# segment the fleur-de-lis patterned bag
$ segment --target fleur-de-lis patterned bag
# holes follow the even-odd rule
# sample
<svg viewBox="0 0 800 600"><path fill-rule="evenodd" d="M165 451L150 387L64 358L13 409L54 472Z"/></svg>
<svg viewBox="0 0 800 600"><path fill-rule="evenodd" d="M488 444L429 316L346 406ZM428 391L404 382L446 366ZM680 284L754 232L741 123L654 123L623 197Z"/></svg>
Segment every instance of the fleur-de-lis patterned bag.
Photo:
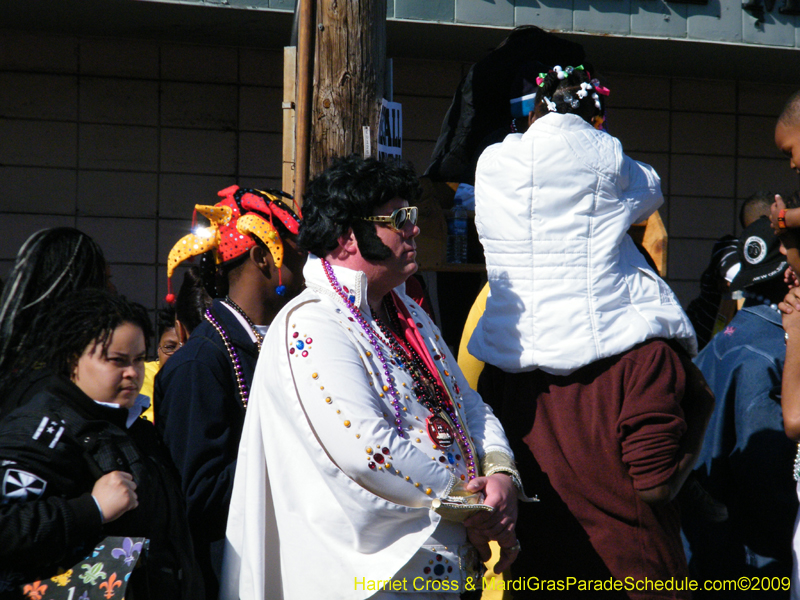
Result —
<svg viewBox="0 0 800 600"><path fill-rule="evenodd" d="M37 581L21 586L23 594L30 600L124 600L128 581L133 570L140 558L147 550L148 542L147 538L106 537L95 548L91 554L63 573L48 579Z"/></svg>

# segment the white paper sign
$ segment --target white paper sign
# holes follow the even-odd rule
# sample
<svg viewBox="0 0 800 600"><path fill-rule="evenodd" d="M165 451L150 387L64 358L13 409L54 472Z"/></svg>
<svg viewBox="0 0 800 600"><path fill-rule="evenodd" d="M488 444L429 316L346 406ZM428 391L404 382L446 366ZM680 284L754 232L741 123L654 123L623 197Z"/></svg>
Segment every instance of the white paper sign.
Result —
<svg viewBox="0 0 800 600"><path fill-rule="evenodd" d="M402 158L402 107L401 103L392 102L382 99L381 111L379 123L378 136L378 160L387 160L389 157L397 159Z"/></svg>
<svg viewBox="0 0 800 600"><path fill-rule="evenodd" d="M371 158L372 154L371 143L370 130L370 126L362 126L362 133L364 149L363 156L365 158Z"/></svg>

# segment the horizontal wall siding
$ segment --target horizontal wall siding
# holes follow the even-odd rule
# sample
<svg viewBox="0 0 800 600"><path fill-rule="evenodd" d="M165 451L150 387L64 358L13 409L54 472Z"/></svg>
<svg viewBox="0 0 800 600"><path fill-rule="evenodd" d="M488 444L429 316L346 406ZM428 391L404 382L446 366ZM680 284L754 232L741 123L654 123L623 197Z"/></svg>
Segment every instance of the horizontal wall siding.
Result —
<svg viewBox="0 0 800 600"><path fill-rule="evenodd" d="M217 191L231 184L273 187L280 186L282 51L162 43L143 40L101 40L5 32L0 41L0 177L4 192L0 200L0 275L4 280L19 246L34 230L66 224L84 229L99 241L112 265L113 282L120 291L152 309L160 305L166 292L165 265L169 248L189 230L194 203L215 203ZM666 201L661 212L669 233L667 278L685 304L699 293L698 279L706 265L715 238L739 231L738 206L756 189L793 190L798 181L772 143L774 120L794 86L722 80L655 77L639 74L609 73L609 131L619 137L629 155L653 165L661 175ZM426 169L445 114L458 83L470 67L466 62L394 59L394 94L404 108L404 153L420 173Z"/></svg>
<svg viewBox="0 0 800 600"><path fill-rule="evenodd" d="M0 275L4 280L19 246L33 232L44 227L71 225L86 231L100 243L111 265L113 281L119 291L153 309L161 304L166 293L165 264L170 247L189 230L195 203L215 204L217 191L235 183L253 187L281 187L282 51L166 43L143 40L104 40L4 32L0 40L0 132L6 141L0 147L0 178L5 192L0 199Z"/></svg>

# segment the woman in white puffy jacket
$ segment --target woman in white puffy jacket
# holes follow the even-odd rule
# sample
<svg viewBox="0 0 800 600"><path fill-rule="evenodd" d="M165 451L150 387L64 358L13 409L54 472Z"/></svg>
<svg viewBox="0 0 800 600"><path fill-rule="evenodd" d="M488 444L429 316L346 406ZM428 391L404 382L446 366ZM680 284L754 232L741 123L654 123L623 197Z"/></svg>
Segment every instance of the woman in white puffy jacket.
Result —
<svg viewBox="0 0 800 600"><path fill-rule="evenodd" d="M511 134L501 143L490 146L481 154L476 173L476 224L485 251L490 289L486 310L468 346L473 355L512 373L540 368L553 374L566 374L597 359L616 355L650 338L679 338L691 354L697 354L693 327L670 289L651 268L627 234L630 225L647 219L663 202L659 178L654 168L625 156L619 140L594 126L603 124L605 89L582 68L555 69L542 80L526 134Z"/></svg>
<svg viewBox="0 0 800 600"><path fill-rule="evenodd" d="M627 233L630 226L647 218L663 202L659 178L653 168L626 157L618 140L602 130L606 90L581 67L556 68L539 78L537 92L521 99L531 127L523 134L513 134L486 149L478 161L476 176L476 224L485 252L490 289L484 313L467 347L472 355L487 363L479 388L498 413L518 457L528 454L523 476L542 498L540 505L520 511L517 533L525 550L515 566L515 576L554 578L561 576L634 581L629 597L655 597L637 593L636 581L684 577L688 572L680 540L679 511L672 500L692 469L714 401L688 357L697 351L692 326L669 287L650 267ZM561 502L581 526L576 532L569 528L557 505ZM687 589L670 591L665 597L689 597ZM546 544L548 535L561 537L560 544ZM556 546L570 549L563 556Z"/></svg>

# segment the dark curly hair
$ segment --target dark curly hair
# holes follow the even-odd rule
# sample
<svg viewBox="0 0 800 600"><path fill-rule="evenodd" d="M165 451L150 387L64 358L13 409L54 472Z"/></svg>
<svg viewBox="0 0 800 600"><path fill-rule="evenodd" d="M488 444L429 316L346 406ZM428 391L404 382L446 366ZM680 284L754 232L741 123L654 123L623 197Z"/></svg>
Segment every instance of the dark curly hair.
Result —
<svg viewBox="0 0 800 600"><path fill-rule="evenodd" d="M301 249L322 257L337 247L339 238L346 235L352 229L363 257L369 260L385 260L391 252L377 235L374 224L359 219L373 215L375 209L397 197L413 202L419 198L421 190L416 174L410 165L397 161L381 162L375 159L365 159L357 155L337 159L324 171L310 182L304 195L303 214L298 240Z"/></svg>
<svg viewBox="0 0 800 600"><path fill-rule="evenodd" d="M50 335L48 346L41 349L43 360L53 372L70 377L79 358L90 344L99 344L105 353L111 340L111 335L117 327L125 323L130 323L140 328L144 334L146 346L152 334L152 327L146 309L140 305L108 291L94 289L72 294L60 303L51 314L47 324Z"/></svg>
<svg viewBox="0 0 800 600"><path fill-rule="evenodd" d="M778 121L788 127L794 127L800 125L800 90L793 93L786 102L780 115Z"/></svg>
<svg viewBox="0 0 800 600"><path fill-rule="evenodd" d="M592 119L597 116L603 117L605 113L605 98L591 89L581 98L579 94L584 83L594 86L590 73L586 69L576 68L561 80L557 71L551 70L544 78L536 94L534 111L538 118L551 112L544 99L548 99L555 104L556 112L563 114L571 113L582 117L587 123L592 123ZM561 72L565 74L568 68ZM599 109L596 102L600 104Z"/></svg>

